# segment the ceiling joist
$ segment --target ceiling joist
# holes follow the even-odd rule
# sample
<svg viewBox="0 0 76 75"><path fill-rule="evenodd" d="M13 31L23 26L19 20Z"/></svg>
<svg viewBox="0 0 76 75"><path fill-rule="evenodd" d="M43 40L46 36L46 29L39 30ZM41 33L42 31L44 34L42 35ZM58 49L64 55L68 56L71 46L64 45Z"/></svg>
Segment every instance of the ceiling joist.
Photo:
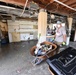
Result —
<svg viewBox="0 0 76 75"><path fill-rule="evenodd" d="M0 0L2 2L4 2L12 4L24 6L26 1L27 0Z"/></svg>
<svg viewBox="0 0 76 75"><path fill-rule="evenodd" d="M70 1L66 0L68 1L63 2L68 5L72 4L76 2L76 0L68 0Z"/></svg>
<svg viewBox="0 0 76 75"><path fill-rule="evenodd" d="M70 9L74 11L76 11L76 9L71 7L66 4L64 4L64 3L57 0L53 0L56 2Z"/></svg>
<svg viewBox="0 0 76 75"><path fill-rule="evenodd" d="M27 0L29 1L27 5L28 7L29 2L32 1L36 3L42 8L46 9L50 11L57 12L57 13L65 15L66 14L70 15L68 14L71 12L76 13L76 0ZM0 0L2 2L8 3L21 6L25 6L26 0ZM64 14L62 13L66 13ZM67 11L66 12L66 10L67 10Z"/></svg>

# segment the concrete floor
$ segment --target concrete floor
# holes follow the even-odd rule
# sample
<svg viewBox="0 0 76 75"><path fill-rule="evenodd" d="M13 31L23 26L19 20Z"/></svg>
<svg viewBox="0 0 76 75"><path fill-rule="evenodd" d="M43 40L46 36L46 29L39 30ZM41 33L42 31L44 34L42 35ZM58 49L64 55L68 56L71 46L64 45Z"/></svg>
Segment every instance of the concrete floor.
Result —
<svg viewBox="0 0 76 75"><path fill-rule="evenodd" d="M37 41L29 41L31 42L26 42L12 43L1 47L0 54L0 75L51 75L49 71L48 70L48 64L47 66L46 62L44 62L41 64L37 66L33 66L31 63L31 62L34 58L35 57L31 56L30 52L30 48L35 45L36 45Z"/></svg>
<svg viewBox="0 0 76 75"><path fill-rule="evenodd" d="M31 56L30 52L30 48L35 45L36 45L37 41L29 41L31 42L26 42L12 43L6 45L1 47L0 50L0 75L51 75L49 71L48 70L48 64L47 66L46 62L44 62L37 66L33 66L31 63L31 62L34 58L35 57ZM70 45L71 46L75 48L76 48L76 42L71 42Z"/></svg>

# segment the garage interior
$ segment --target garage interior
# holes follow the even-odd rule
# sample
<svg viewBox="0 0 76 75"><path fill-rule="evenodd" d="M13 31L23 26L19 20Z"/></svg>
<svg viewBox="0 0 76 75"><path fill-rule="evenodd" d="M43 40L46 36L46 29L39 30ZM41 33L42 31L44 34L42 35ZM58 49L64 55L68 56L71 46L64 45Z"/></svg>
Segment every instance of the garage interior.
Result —
<svg viewBox="0 0 76 75"><path fill-rule="evenodd" d="M56 75L51 73L50 73L48 69L48 63L47 65L46 61L41 63L40 65L34 66L33 66L31 62L34 58L30 53L30 49L37 44L38 41L40 36L47 36L48 38L48 35L46 35L46 30L48 25L53 31L55 24L56 26L57 21L61 21L62 25L65 26L67 34L67 40L66 42L67 46L70 46L76 49L76 15L76 0L42 0L0 0L0 75ZM52 37L53 37L53 35L49 35Z"/></svg>

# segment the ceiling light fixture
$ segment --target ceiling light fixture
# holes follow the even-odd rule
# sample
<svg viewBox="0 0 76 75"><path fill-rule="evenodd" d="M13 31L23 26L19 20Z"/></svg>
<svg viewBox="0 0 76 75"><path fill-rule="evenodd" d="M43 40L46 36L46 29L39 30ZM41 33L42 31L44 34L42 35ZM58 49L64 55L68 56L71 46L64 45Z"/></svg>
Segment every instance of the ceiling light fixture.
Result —
<svg viewBox="0 0 76 75"><path fill-rule="evenodd" d="M49 15L51 16L51 19L55 19L55 15L53 14Z"/></svg>

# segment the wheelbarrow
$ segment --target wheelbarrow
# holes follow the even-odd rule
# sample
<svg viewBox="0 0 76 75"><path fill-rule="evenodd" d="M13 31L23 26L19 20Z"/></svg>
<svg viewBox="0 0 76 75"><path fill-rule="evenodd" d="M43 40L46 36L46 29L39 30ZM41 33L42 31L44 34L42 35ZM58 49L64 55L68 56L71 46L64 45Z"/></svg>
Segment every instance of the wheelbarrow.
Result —
<svg viewBox="0 0 76 75"><path fill-rule="evenodd" d="M37 47L38 46L33 46L30 50L31 55L36 57L35 58L32 62L35 66L36 65L40 64L40 63L48 58L53 56L57 54L58 52L58 48L56 44L49 42L46 41L39 44L42 46L43 45L52 45L52 50L51 48L48 52L47 50L46 53L42 55L37 55L36 56L35 51Z"/></svg>

